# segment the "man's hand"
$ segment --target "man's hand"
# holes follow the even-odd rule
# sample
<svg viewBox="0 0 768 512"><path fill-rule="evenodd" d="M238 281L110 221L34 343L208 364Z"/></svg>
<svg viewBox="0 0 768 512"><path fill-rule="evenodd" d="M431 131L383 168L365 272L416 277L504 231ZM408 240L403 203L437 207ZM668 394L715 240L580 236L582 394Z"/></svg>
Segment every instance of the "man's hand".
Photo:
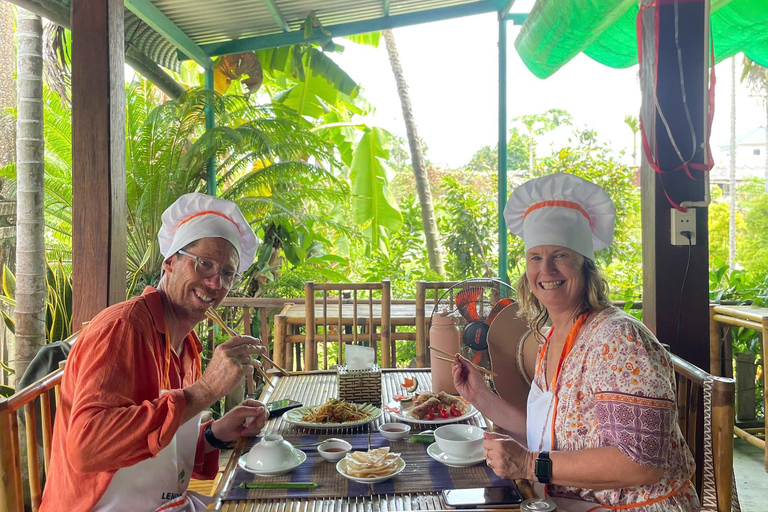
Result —
<svg viewBox="0 0 768 512"><path fill-rule="evenodd" d="M246 400L241 404L233 409L220 419L212 423L211 429L215 437L220 440L226 442L234 441L243 436L248 437L258 435L270 416L263 403L255 400Z"/></svg>
<svg viewBox="0 0 768 512"><path fill-rule="evenodd" d="M236 336L218 346L213 352L213 356L204 373L197 383L209 391L215 401L233 391L246 375L252 375L255 367L261 364L252 356L266 354L266 348L260 344L260 340L249 336Z"/></svg>

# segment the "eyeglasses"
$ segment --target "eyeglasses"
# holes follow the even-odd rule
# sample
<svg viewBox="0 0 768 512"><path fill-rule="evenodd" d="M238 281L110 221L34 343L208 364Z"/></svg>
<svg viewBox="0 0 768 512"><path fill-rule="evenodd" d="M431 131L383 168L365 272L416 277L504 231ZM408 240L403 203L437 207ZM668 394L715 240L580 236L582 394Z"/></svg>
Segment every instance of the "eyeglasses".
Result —
<svg viewBox="0 0 768 512"><path fill-rule="evenodd" d="M220 269L216 264L209 260L194 255L180 249L177 253L191 258L195 260L195 271L198 276L204 279L209 279L213 277L217 274L220 276L221 284L224 288L231 289L241 283L243 276L235 271L226 269Z"/></svg>

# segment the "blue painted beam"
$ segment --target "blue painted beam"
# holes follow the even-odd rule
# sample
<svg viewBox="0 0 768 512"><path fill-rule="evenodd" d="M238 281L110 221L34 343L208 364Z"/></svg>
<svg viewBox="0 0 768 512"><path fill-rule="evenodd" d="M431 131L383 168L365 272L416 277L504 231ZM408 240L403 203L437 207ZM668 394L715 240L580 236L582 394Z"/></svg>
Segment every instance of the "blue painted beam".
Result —
<svg viewBox="0 0 768 512"><path fill-rule="evenodd" d="M500 10L500 14L502 18L506 18L514 4L516 0L506 0L505 4L503 6Z"/></svg>
<svg viewBox="0 0 768 512"><path fill-rule="evenodd" d="M177 26L172 22L158 9L148 0L124 0L125 6L151 27L175 46L185 55L187 60L191 59L206 69L212 69L213 63L210 57L196 44Z"/></svg>
<svg viewBox="0 0 768 512"><path fill-rule="evenodd" d="M263 0L264 4L266 5L270 12L273 18L283 32L290 32L290 28L288 24L280 12L273 0Z"/></svg>
<svg viewBox="0 0 768 512"><path fill-rule="evenodd" d="M507 43L506 16L499 12L498 28L499 32L498 55L498 162L498 221L499 263L498 276L500 280L509 283L508 269L507 232L506 223L504 217L504 210L507 199L507 88Z"/></svg>
<svg viewBox="0 0 768 512"><path fill-rule="evenodd" d="M206 177L207 193L212 196L216 196L217 185L216 180L215 162L213 158L206 161ZM207 101L204 108L205 120L205 125L206 131L214 127L215 121L213 107L210 101ZM205 82L205 88L209 90L214 90L214 74L212 69L206 69L204 74Z"/></svg>
<svg viewBox="0 0 768 512"><path fill-rule="evenodd" d="M300 30L286 33L268 35L231 41L201 45L202 50L209 56L216 56L312 42L325 41L332 37L339 37L379 31L383 30L462 17L498 11L496 3L490 0L483 1L440 8L427 11L378 18L329 26L323 26L325 30L331 33L331 37L316 29L310 38L304 39L304 32ZM179 54L179 60L189 60L185 55Z"/></svg>
<svg viewBox="0 0 768 512"><path fill-rule="evenodd" d="M511 13L506 15L505 20L512 21L514 25L523 25L527 19L529 13Z"/></svg>

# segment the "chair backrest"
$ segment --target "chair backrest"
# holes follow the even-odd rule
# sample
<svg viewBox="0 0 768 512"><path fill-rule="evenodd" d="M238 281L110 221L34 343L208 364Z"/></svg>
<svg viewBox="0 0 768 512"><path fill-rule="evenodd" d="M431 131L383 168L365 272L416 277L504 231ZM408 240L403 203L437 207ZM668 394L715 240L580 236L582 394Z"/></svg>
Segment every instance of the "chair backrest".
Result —
<svg viewBox="0 0 768 512"><path fill-rule="evenodd" d="M33 512L38 511L42 497L42 483L48 473L50 460L53 427L52 402L59 403L59 389L64 369L59 369L7 398L0 399L0 472L0 512L24 512L24 495L22 469L22 452L20 443L17 411L23 410L25 418L25 430L26 454L30 497ZM42 478L39 464L39 445L35 433L38 423L42 428L43 467ZM41 413L38 419L35 406L38 401Z"/></svg>
<svg viewBox="0 0 768 512"><path fill-rule="evenodd" d="M490 326L488 332L488 351L492 369L497 375L493 377L493 384L498 394L508 402L524 412L526 408L528 390L530 385L536 355L537 345L524 321L517 316L518 306L515 302L501 311ZM533 353L531 358L531 349Z"/></svg>
<svg viewBox="0 0 768 512"><path fill-rule="evenodd" d="M684 437L696 460L696 473L694 482L697 492L701 498L703 511L729 512L734 509L738 510L738 501L733 476L733 446L735 383L733 379L713 376L674 354L670 354L674 366L677 385L677 408L679 425Z"/></svg>
<svg viewBox="0 0 768 512"><path fill-rule="evenodd" d="M343 365L344 357L343 343L368 342L371 347L376 348L379 341L381 367L393 367L395 363L394 348L391 342L391 285L389 279L381 282L361 283L305 283L305 343L304 362L305 370L318 369L318 342L323 344L323 368L328 369L328 343L338 342L338 363ZM374 292L379 293L381 298L374 299ZM315 296L320 293L320 297Z"/></svg>

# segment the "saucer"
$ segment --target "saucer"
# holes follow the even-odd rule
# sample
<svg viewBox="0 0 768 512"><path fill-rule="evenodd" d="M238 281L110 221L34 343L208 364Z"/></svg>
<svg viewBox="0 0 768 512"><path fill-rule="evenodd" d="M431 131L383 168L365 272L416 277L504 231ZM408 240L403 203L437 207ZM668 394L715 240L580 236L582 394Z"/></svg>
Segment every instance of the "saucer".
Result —
<svg viewBox="0 0 768 512"><path fill-rule="evenodd" d="M476 454L468 458L460 458L449 455L445 453L438 447L437 443L433 443L428 446L427 451L428 455L433 459L446 465L452 467L466 467L475 465L481 462L485 461L485 457L484 450L480 449Z"/></svg>
<svg viewBox="0 0 768 512"><path fill-rule="evenodd" d="M278 476L289 472L296 468L306 461L307 455L303 451L297 450L297 460L290 465L276 470L265 471L261 470L256 470L246 465L247 453L239 458L238 463L239 467L249 472L257 475L266 477L269 476Z"/></svg>

